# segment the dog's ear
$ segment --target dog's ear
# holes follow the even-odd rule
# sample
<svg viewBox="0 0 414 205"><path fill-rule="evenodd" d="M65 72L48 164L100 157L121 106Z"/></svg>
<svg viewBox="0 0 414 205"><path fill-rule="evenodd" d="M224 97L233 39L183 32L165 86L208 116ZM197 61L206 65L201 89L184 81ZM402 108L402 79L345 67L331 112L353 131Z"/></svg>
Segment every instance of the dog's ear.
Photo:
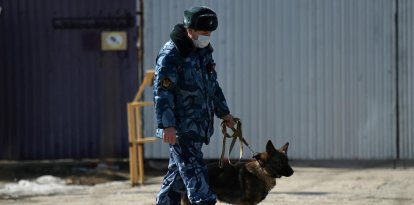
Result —
<svg viewBox="0 0 414 205"><path fill-rule="evenodd" d="M288 149L289 145L289 142L286 143L286 144L279 149L279 151L285 154L287 154Z"/></svg>
<svg viewBox="0 0 414 205"><path fill-rule="evenodd" d="M271 141L272 140L268 140L267 144L266 145L266 151L269 155L270 154L274 151L276 150L274 146Z"/></svg>

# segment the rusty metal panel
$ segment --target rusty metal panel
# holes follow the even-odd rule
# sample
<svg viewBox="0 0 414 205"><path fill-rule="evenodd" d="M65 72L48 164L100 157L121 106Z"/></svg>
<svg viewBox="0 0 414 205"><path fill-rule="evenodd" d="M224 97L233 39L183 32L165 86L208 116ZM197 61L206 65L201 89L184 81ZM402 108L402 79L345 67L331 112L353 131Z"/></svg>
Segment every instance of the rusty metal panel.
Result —
<svg viewBox="0 0 414 205"><path fill-rule="evenodd" d="M138 85L138 79L136 51L137 28L133 22L136 10L136 0L115 1L71 0L60 1L46 0L33 1L29 0L14 0L12 1L0 1L2 12L0 16L0 54L1 80L0 121L1 127L0 160L30 160L45 159L123 157L127 157L127 130L126 103L132 100ZM126 31L128 40L127 51L101 51L101 32L110 30ZM119 17L123 19L114 21L108 20Z"/></svg>
<svg viewBox="0 0 414 205"><path fill-rule="evenodd" d="M145 2L145 33L152 38L145 38L145 68L153 68L158 51L169 38L169 34L175 24L182 22L183 10L194 5L207 5L217 12L219 21L218 30L212 34L212 44L215 49L213 56L216 62L219 79L233 114L241 118L244 123L244 134L255 150L263 150L266 140L271 139L279 146L287 141L291 141L290 156L297 159L392 159L396 158L395 67L395 0L312 0L218 1L169 1L156 0ZM216 132L209 146L205 147L205 158L218 158L221 148L221 137L216 119ZM168 158L168 146L159 142L146 147L146 156L154 158ZM145 130L148 135L154 135L153 110L145 114L146 120Z"/></svg>
<svg viewBox="0 0 414 205"><path fill-rule="evenodd" d="M414 2L410 0L398 0L398 36L399 42L398 46L399 74L398 78L399 80L399 129L400 139L399 143L400 147L400 159L414 159L414 57Z"/></svg>

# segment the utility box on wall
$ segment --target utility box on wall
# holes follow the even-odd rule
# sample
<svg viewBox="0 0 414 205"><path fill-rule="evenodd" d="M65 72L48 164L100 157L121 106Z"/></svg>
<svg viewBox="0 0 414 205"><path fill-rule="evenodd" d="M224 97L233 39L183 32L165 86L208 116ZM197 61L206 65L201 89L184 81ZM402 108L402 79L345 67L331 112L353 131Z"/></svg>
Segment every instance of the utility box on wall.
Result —
<svg viewBox="0 0 414 205"><path fill-rule="evenodd" d="M128 156L128 139L126 103L132 101L139 83L136 41L137 43L138 27L135 19L136 11L136 0L115 1L106 0L97 2L78 0L64 0L60 1L46 0L41 1L21 0L6 1L0 0L0 69L1 96L0 103L0 160L27 160L77 158L116 158Z"/></svg>

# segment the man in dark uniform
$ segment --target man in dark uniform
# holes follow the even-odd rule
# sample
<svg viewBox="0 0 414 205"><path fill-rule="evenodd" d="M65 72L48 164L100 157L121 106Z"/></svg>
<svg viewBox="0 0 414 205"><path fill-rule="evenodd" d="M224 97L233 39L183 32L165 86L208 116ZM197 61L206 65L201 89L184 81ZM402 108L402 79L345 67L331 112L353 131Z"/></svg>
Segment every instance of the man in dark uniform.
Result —
<svg viewBox="0 0 414 205"><path fill-rule="evenodd" d="M170 160L167 173L155 202L162 205L179 204L182 194L187 194L191 204L216 204L216 196L209 190L206 165L203 160L202 145L208 144L213 133L213 119L215 115L225 121L228 127L233 127L234 123L221 88L217 81L217 74L215 70L215 65L212 55L213 49L210 43L210 38L212 31L216 30L218 23L216 13L207 7L194 7L184 12L184 22L175 26L170 35L171 40L164 45L157 56L154 83L154 96L157 124L157 136L162 138L164 142L170 144Z"/></svg>

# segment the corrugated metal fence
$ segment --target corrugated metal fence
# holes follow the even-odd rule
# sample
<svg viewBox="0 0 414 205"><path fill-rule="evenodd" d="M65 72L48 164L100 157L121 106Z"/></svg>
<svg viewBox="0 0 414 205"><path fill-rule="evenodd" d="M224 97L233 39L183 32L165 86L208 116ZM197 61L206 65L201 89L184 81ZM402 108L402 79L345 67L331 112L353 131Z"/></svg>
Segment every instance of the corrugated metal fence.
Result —
<svg viewBox="0 0 414 205"><path fill-rule="evenodd" d="M288 140L291 144L289 156L298 159L395 159L397 155L396 42L397 36L395 20L397 0L310 0L218 1L169 1L155 0L145 2L145 46L146 54L144 62L146 68L153 68L158 51L169 38L169 34L175 24L182 22L183 10L195 5L207 5L218 13L219 29L213 33L212 42L219 79L233 114L241 118L244 123L244 133L255 150L264 150L265 142L270 139L279 146ZM412 89L414 88L412 67L413 45L413 3L406 0L399 3L399 12L401 16L399 25L400 53L399 79L400 113L400 152L402 158L414 159L412 134L413 116ZM168 146L159 142L151 145L146 145L146 158L168 158ZM218 158L221 148L221 137L217 129L210 145L205 147L205 158ZM148 109L145 114L146 124L144 130L147 135L154 135L154 126L153 109ZM147 92L148 100L153 96ZM218 128L218 121L214 127Z"/></svg>
<svg viewBox="0 0 414 205"><path fill-rule="evenodd" d="M169 38L169 33L175 24L182 22L183 10L195 5L207 5L216 11L219 16L219 29L213 33L212 41L219 79L233 114L241 118L244 123L244 132L252 147L258 151L264 149L265 142L270 139L279 146L287 141L291 141L290 156L297 159L394 159L399 155L401 159L414 159L414 98L413 94L414 84L413 60L414 52L414 3L410 0L272 0L252 1L248 0L176 1L145 0L145 68L153 68L156 54L161 47ZM136 9L136 0L116 1L86 1L16 0L10 1L0 0L1 11L0 16L0 159L35 159L121 157L127 157L126 102L131 100L138 85L138 79L135 44L137 37L136 27L126 29L129 43L127 52L101 52L98 41L101 29L53 29L53 18L86 18L123 16L126 12L134 16ZM168 158L168 145L158 143L146 145L146 158ZM205 158L217 158L221 149L221 137L217 130L210 145L205 147ZM145 135L154 135L153 109L145 108ZM151 91L146 91L146 99L152 99Z"/></svg>
<svg viewBox="0 0 414 205"><path fill-rule="evenodd" d="M26 0L0 0L1 11L0 20L0 93L0 159L15 160L82 158L126 157L128 152L126 103L132 100L138 86L137 58L136 49L137 30L135 25L129 26L127 16L136 16L136 0L114 1L95 1L72 0L68 1L40 0L36 1ZM128 31L128 49L124 51L101 52L101 32L114 29ZM65 19L66 23L54 24L56 18ZM111 21L115 17L126 17L118 21Z"/></svg>
<svg viewBox="0 0 414 205"><path fill-rule="evenodd" d="M400 157L403 159L414 159L414 1L408 0L399 0L398 9L399 19L398 23L399 29L398 35L399 43L399 54L398 58L399 64L399 104L400 112L399 110L400 122L399 128L401 140L400 141L400 150L401 148Z"/></svg>

